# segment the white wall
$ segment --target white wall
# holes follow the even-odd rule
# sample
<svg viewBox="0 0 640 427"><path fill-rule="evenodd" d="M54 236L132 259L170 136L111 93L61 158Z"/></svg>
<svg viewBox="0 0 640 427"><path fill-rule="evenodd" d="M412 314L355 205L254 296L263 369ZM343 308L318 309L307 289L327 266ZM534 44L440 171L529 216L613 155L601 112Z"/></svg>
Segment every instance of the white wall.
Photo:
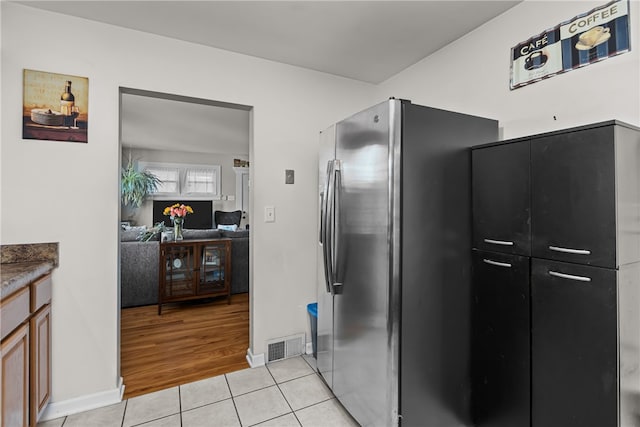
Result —
<svg viewBox="0 0 640 427"><path fill-rule="evenodd" d="M338 120L375 102L371 85L233 53L48 12L2 1L2 70L1 163L2 169L1 224L2 244L60 241L60 266L54 273L53 308L53 402L60 402L118 388L118 232L120 151L118 141L119 87L142 89L253 106L251 165L254 218L261 218L264 205L276 206L276 223L254 221L252 229L252 315L251 336L253 353L264 353L265 340L308 330L307 303L315 300L315 221L318 131ZM22 73L24 68L89 77L89 144L26 140L21 140ZM284 185L284 169L296 170L296 185ZM60 41L61 34L73 34L68 41Z"/></svg>
<svg viewBox="0 0 640 427"><path fill-rule="evenodd" d="M124 148L122 152L122 165L127 165L129 153L134 162L144 161L151 162L210 165L219 165L221 169L221 196L236 196L236 174L233 168L234 159L249 160L249 154L196 153L192 152L140 149L134 149ZM153 201L149 199L144 201L141 207L135 210L129 207L123 208L121 217L123 220L131 218L137 225L153 226ZM213 210L236 211L236 200L213 200ZM240 224L242 228L249 220L247 213L247 219ZM203 197L193 197L194 200L203 200ZM189 201L188 196L183 201ZM184 227L189 228L187 222Z"/></svg>
<svg viewBox="0 0 640 427"><path fill-rule="evenodd" d="M639 43L640 13L640 1L631 0L631 51L627 53L511 91L509 87L510 69L510 49L519 43L579 14L587 12L593 8L604 5L606 1L525 1L476 30L388 80L379 86L379 98L393 96L410 99L415 103L498 119L505 139L613 119L617 119L640 126L640 47Z"/></svg>

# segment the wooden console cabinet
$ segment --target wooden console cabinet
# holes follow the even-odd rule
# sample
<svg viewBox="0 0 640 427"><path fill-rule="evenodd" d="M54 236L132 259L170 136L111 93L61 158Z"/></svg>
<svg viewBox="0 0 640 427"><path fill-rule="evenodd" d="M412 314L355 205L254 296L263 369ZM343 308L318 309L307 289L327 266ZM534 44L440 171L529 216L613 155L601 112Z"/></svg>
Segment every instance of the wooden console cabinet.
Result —
<svg viewBox="0 0 640 427"><path fill-rule="evenodd" d="M158 314L161 314L162 305L166 303L219 296L226 296L230 304L231 280L231 239L227 238L220 239L200 240L188 240L165 242L160 243L159 272Z"/></svg>

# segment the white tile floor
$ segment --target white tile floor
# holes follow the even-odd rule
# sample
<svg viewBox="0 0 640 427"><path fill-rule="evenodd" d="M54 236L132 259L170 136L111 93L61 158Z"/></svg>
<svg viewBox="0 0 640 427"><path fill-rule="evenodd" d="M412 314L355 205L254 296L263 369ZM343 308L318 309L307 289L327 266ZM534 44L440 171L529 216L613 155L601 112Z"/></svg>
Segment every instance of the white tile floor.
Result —
<svg viewBox="0 0 640 427"><path fill-rule="evenodd" d="M314 370L315 358L306 355L269 364L264 367L243 370L132 398L117 404L40 423L37 427L189 427L266 426L282 427L295 426L324 427L359 426L337 401Z"/></svg>

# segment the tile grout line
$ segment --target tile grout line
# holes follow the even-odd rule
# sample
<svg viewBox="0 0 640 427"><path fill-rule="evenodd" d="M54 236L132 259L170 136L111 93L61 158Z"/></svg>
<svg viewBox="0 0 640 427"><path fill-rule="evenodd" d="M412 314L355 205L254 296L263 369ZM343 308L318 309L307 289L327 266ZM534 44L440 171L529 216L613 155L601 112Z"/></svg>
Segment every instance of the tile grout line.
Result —
<svg viewBox="0 0 640 427"><path fill-rule="evenodd" d="M179 411L179 415L180 427L184 427L182 425L182 413L181 394L181 387L179 384L178 389L178 395Z"/></svg>
<svg viewBox="0 0 640 427"><path fill-rule="evenodd" d="M239 423L241 427L242 425L242 423L239 414L234 397L226 374L224 374L225 381L229 390L229 392L231 396L232 403Z"/></svg>
<svg viewBox="0 0 640 427"><path fill-rule="evenodd" d="M302 425L296 414L288 400L280 387L280 385L273 375L271 371L268 367L268 365L265 365L268 371L275 383L277 387L283 398L291 410L291 412L296 420L301 427ZM292 381L295 379L292 379L288 381Z"/></svg>
<svg viewBox="0 0 640 427"><path fill-rule="evenodd" d="M121 427L124 427L124 421L126 413L126 412L128 405L128 400L130 399L126 399L125 402L125 406L123 411L121 423Z"/></svg>

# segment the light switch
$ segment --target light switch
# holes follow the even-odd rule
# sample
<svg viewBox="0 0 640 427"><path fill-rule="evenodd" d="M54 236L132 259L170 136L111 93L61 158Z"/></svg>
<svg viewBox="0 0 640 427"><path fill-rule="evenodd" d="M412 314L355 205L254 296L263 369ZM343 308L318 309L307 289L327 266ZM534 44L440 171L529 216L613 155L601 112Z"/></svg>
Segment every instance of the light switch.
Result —
<svg viewBox="0 0 640 427"><path fill-rule="evenodd" d="M294 184L294 170L287 170L289 169L285 170L285 184Z"/></svg>
<svg viewBox="0 0 640 427"><path fill-rule="evenodd" d="M264 217L264 221L267 222L275 222L275 207L271 206L266 206L265 208Z"/></svg>

